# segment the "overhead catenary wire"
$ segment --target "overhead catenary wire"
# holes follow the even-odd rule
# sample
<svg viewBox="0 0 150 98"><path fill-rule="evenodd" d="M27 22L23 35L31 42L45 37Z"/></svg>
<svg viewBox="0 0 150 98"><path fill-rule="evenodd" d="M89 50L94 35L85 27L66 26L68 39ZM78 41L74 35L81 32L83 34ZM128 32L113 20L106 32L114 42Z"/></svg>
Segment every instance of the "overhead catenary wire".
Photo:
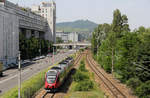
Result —
<svg viewBox="0 0 150 98"><path fill-rule="evenodd" d="M135 64L136 66L141 68L149 72L150 72L150 69L146 68L141 65L134 62L133 61L134 66Z"/></svg>

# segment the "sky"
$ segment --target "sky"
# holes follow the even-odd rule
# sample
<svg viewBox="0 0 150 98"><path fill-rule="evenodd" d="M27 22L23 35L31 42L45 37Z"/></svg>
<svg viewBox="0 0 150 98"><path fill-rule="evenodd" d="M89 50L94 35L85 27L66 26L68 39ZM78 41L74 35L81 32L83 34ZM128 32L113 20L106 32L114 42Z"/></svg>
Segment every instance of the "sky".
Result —
<svg viewBox="0 0 150 98"><path fill-rule="evenodd" d="M120 10L122 14L126 14L128 16L129 22L130 27L132 30L139 27L140 26L150 27L150 0L53 0L56 2L57 10L57 22L63 22L74 21L79 19L83 19L85 20L87 19L99 24L106 23L112 23L113 16L113 12L115 9L119 9ZM8 0L10 1L18 4L24 7L30 7L33 5L37 5L44 1L51 1L49 0Z"/></svg>

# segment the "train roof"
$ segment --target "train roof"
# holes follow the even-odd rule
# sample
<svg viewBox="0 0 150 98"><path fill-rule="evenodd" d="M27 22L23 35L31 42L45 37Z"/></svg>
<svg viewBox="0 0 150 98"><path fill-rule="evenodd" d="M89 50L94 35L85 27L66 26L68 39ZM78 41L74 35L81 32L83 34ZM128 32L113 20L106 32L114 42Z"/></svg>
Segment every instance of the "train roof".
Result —
<svg viewBox="0 0 150 98"><path fill-rule="evenodd" d="M57 71L55 70L49 70L47 73L48 76L53 76L57 75Z"/></svg>
<svg viewBox="0 0 150 98"><path fill-rule="evenodd" d="M63 61L58 64L67 64L69 62Z"/></svg>
<svg viewBox="0 0 150 98"><path fill-rule="evenodd" d="M55 66L50 69L62 70L61 69L61 67L59 66Z"/></svg>
<svg viewBox="0 0 150 98"><path fill-rule="evenodd" d="M73 58L74 57L70 57L66 58L66 60L72 60Z"/></svg>

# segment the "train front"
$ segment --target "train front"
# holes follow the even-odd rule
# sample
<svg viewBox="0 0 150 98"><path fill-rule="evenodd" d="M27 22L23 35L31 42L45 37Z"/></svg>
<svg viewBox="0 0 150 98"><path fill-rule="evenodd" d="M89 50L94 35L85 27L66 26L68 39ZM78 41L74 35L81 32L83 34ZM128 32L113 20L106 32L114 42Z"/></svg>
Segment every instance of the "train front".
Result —
<svg viewBox="0 0 150 98"><path fill-rule="evenodd" d="M48 71L45 76L45 90L50 91L55 91L57 88L57 82L56 84L57 76L57 72L55 71Z"/></svg>

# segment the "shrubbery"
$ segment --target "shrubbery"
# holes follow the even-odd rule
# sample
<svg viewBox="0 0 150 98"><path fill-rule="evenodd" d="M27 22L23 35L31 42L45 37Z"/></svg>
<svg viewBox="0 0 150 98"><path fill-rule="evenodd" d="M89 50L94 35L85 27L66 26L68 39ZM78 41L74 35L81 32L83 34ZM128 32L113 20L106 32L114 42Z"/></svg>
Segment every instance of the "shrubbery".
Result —
<svg viewBox="0 0 150 98"><path fill-rule="evenodd" d="M79 70L84 72L88 72L87 71L85 67L85 62L82 60L80 64Z"/></svg>
<svg viewBox="0 0 150 98"><path fill-rule="evenodd" d="M129 86L134 90L140 85L141 85L142 82L137 78L132 78L127 81L127 86Z"/></svg>
<svg viewBox="0 0 150 98"><path fill-rule="evenodd" d="M74 81L77 82L78 82L89 79L88 75L85 73L79 70L78 70L74 76L73 77Z"/></svg>
<svg viewBox="0 0 150 98"><path fill-rule="evenodd" d="M90 80L88 71L86 70L84 61L81 61L80 66L78 71L77 69L77 71L73 77L74 81L77 82L76 86L75 91L88 91L92 89L93 89L94 85L94 83Z"/></svg>
<svg viewBox="0 0 150 98"><path fill-rule="evenodd" d="M137 86L136 93L139 97L140 98L150 98L150 80L148 81L147 82L142 84L138 87Z"/></svg>
<svg viewBox="0 0 150 98"><path fill-rule="evenodd" d="M85 80L87 81L82 81L77 84L75 90L78 91L88 91L92 89L93 89L94 85L94 83L90 80Z"/></svg>
<svg viewBox="0 0 150 98"><path fill-rule="evenodd" d="M79 51L83 52L85 49L80 49Z"/></svg>

